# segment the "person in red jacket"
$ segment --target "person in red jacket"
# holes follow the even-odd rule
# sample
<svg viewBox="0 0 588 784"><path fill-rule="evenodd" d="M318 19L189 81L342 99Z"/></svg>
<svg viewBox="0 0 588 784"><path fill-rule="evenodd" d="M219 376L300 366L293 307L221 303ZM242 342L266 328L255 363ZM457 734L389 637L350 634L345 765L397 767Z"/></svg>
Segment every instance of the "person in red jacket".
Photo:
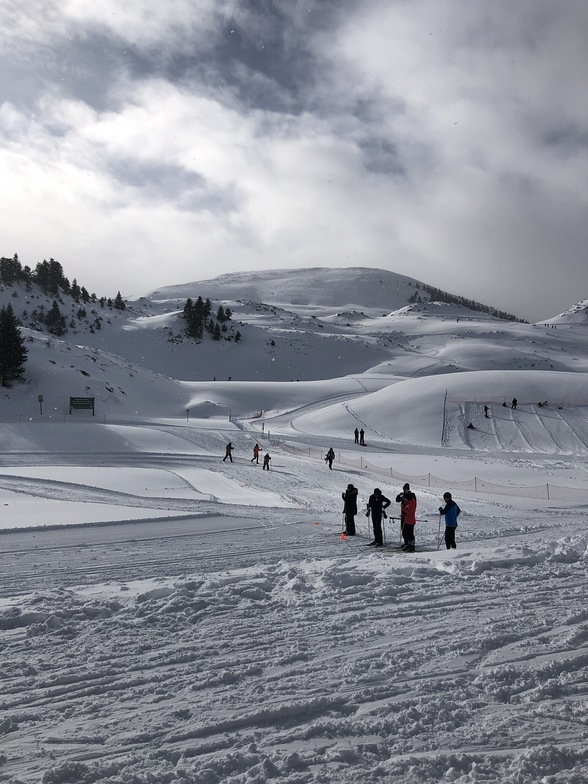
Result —
<svg viewBox="0 0 588 784"><path fill-rule="evenodd" d="M401 504L400 517L401 527L401 531L404 543L400 549L410 552L415 552L415 542L414 529L416 522L416 516L417 500L415 494L411 491L408 482L403 487L403 491L397 495L396 502Z"/></svg>

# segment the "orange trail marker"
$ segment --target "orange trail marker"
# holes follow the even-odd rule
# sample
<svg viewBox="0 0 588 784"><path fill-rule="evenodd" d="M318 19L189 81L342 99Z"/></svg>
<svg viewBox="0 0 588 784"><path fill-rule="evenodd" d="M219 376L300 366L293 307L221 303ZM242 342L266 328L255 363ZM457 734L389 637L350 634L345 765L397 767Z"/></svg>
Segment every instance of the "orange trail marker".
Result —
<svg viewBox="0 0 588 784"><path fill-rule="evenodd" d="M343 531L340 536L340 540L345 540L345 535Z"/></svg>

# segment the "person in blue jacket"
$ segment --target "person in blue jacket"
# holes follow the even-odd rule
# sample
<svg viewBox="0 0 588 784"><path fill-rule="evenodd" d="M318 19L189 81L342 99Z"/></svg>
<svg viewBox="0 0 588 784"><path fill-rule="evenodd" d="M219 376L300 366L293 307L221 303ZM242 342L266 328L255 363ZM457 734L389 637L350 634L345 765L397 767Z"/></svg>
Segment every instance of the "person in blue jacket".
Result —
<svg viewBox="0 0 588 784"><path fill-rule="evenodd" d="M457 519L461 511L460 508L452 498L451 492L446 492L442 495L445 502L445 507L439 507L439 513L445 515L445 541L447 549L456 549L455 536L456 528L458 524Z"/></svg>

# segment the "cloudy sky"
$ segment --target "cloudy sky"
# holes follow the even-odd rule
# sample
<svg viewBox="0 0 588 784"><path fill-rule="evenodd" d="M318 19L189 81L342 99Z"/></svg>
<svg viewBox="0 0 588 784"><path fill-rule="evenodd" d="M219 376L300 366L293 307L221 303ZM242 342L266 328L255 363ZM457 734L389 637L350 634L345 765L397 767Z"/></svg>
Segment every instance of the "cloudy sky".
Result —
<svg viewBox="0 0 588 784"><path fill-rule="evenodd" d="M22 263L33 267L44 258L58 258L67 275L99 294L142 293L158 286L209 278L229 271L315 266L373 266L399 272L534 320L549 317L588 296L588 47L588 2L582 0L231 0L6 0L0 4L0 256L18 253Z"/></svg>

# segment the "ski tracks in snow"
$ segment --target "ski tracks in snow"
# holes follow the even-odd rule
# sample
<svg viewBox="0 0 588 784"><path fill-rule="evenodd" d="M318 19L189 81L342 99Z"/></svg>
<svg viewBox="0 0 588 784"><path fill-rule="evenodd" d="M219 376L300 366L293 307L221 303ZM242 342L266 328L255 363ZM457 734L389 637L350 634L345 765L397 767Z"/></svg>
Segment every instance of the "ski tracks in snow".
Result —
<svg viewBox="0 0 588 784"><path fill-rule="evenodd" d="M3 604L0 615L4 644L0 673L4 780L59 782L107 780L119 784L141 776L147 764L154 781L242 782L247 778L280 782L435 781L451 769L473 782L537 780L548 770L586 771L585 726L588 655L588 612L572 608L587 607L585 571L586 538L572 536L553 545L516 544L500 554L469 551L372 558L367 550L342 555L338 540L329 533L324 559L306 559L305 549L325 540L325 532L305 526L292 528L287 560L275 561L267 531L248 534L261 554L250 558L236 550L181 565L184 574L165 578L165 569L189 550L188 539L158 538L141 543L153 566L160 561L160 576L145 583L120 583L89 591L74 584L41 587ZM80 571L93 563L93 551L80 549L76 556ZM567 742L557 745L552 740L564 727ZM129 564L136 555L124 545Z"/></svg>

